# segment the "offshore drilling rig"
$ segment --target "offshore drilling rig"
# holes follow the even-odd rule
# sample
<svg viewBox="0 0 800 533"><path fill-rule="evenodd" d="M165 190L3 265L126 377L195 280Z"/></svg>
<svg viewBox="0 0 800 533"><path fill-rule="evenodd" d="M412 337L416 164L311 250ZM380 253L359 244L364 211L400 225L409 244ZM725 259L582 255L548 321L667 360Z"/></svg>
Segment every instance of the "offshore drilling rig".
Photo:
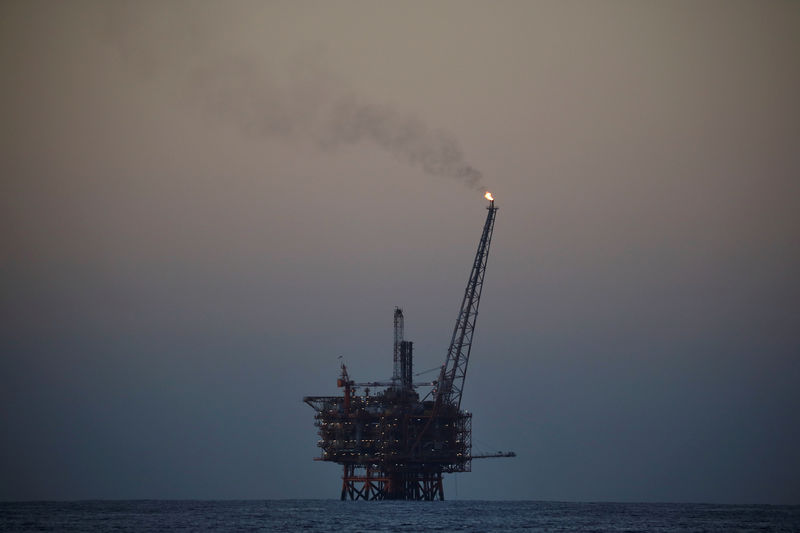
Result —
<svg viewBox="0 0 800 533"><path fill-rule="evenodd" d="M413 343L404 339L404 317L401 309L396 308L394 314L394 336L393 373L390 381L357 383L350 379L346 366L342 364L337 386L344 389L342 396L307 396L302 399L315 410L315 424L319 429L321 456L314 460L329 461L343 465L341 499L364 500L444 500L442 473L471 471L471 459L494 457L515 457L513 452L472 455L471 441L471 413L460 409L463 390L497 209L491 194L487 192L485 196L489 201L488 212L445 361L436 381L428 383L413 383ZM430 386L430 390L421 400L416 388ZM386 387L375 394L370 395L370 388Z"/></svg>

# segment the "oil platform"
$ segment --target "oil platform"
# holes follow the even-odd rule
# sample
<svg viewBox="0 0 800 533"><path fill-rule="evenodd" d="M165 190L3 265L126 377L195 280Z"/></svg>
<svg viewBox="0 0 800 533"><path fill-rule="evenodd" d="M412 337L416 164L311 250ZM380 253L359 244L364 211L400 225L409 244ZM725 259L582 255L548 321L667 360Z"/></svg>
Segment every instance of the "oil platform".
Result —
<svg viewBox="0 0 800 533"><path fill-rule="evenodd" d="M404 339L404 317L400 308L394 310L394 334L393 373L390 381L358 383L352 381L343 363L337 385L344 390L342 396L307 396L302 399L315 410L315 424L319 429L321 456L314 460L329 461L343 465L341 500L444 500L442 474L470 471L472 459L495 457L515 457L513 451L473 455L471 441L471 413L461 410L461 402L497 209L491 194L487 192L485 196L489 201L488 212L445 361L436 381L425 383L413 383L413 343ZM430 387L429 392L421 399L417 387ZM369 392L378 388L383 388L376 393Z"/></svg>

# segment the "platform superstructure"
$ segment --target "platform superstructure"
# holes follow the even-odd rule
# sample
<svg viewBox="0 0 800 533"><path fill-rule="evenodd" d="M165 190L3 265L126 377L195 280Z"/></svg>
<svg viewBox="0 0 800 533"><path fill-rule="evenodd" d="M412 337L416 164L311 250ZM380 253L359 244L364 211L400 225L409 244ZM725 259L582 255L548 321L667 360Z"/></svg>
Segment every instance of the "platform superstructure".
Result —
<svg viewBox="0 0 800 533"><path fill-rule="evenodd" d="M446 473L470 471L472 459L495 457L514 457L513 451L473 455L471 441L472 414L460 408L497 209L492 194L486 193L488 212L445 360L437 378L434 382L414 383L413 342L404 339L404 315L399 307L394 312L393 374L390 381L357 383L350 378L346 365L342 364L337 384L344 391L338 396L307 396L303 400L315 410L315 424L319 429L321 455L317 460L334 462L343 465L341 499L380 500L384 499L425 500L444 499L442 476ZM429 390L423 398L417 391L425 388Z"/></svg>

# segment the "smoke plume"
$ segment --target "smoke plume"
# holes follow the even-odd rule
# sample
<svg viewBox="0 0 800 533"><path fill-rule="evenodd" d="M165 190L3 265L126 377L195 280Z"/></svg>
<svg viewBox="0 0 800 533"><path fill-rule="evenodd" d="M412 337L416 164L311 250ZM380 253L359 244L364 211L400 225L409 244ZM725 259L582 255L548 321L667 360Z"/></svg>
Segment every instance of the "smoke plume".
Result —
<svg viewBox="0 0 800 533"><path fill-rule="evenodd" d="M420 168L429 175L453 178L469 186L482 190L481 173L467 163L455 137L443 131L432 130L420 119L410 114L404 114L388 106L384 106L362 101L354 95L337 101L329 117L325 117L329 139L324 139L331 143L356 143L362 141L370 141L400 159Z"/></svg>
<svg viewBox="0 0 800 533"><path fill-rule="evenodd" d="M166 78L177 85L182 98L251 137L275 138L310 143L324 149L363 143L372 144L429 175L453 179L475 189L484 190L481 173L467 162L455 136L439 129L432 129L419 117L386 104L377 103L356 92L323 68L324 55L318 48L293 57L288 66L267 65L252 54L215 49L216 40L197 15L167 10L153 14L131 13L129 6L123 13L112 8L105 34L113 43L130 71L147 80Z"/></svg>

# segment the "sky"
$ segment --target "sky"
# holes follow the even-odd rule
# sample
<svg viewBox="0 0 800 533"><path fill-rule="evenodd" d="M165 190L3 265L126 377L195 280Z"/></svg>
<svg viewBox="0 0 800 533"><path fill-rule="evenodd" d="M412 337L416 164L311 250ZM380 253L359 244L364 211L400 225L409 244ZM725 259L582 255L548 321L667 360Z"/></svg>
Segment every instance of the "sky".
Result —
<svg viewBox="0 0 800 533"><path fill-rule="evenodd" d="M320 462L312 411L301 397L334 394L340 355L357 381L388 379L392 372L393 307L404 309L406 338L415 342L415 369L437 368L443 361L485 217L484 187L497 198L498 214L462 405L473 414L474 451L514 450L517 458L474 461L472 473L446 476L446 498L800 504L800 61L800 3L788 1L561 1L115 2L30 0L0 2L0 427L0 499L257 498L337 498L341 467Z"/></svg>

